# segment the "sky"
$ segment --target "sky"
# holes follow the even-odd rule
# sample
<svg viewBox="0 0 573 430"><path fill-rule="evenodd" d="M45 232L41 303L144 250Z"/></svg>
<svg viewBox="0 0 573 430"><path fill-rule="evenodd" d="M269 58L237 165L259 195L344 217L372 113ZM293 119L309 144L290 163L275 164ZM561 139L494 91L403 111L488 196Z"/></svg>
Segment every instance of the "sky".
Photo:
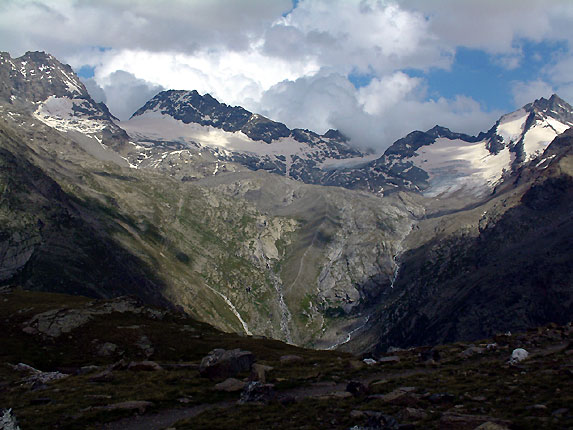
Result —
<svg viewBox="0 0 573 430"><path fill-rule="evenodd" d="M437 124L471 135L489 129L500 116L536 99L556 93L567 101L573 102L573 0L151 0L0 0L0 49L16 57L31 49L49 52L75 69L96 101L104 101L118 118L125 120L155 94L164 89L198 90L230 105L239 105L295 128L307 128L322 134L331 127L343 131L357 146L382 151L395 140L414 130L426 130Z"/></svg>

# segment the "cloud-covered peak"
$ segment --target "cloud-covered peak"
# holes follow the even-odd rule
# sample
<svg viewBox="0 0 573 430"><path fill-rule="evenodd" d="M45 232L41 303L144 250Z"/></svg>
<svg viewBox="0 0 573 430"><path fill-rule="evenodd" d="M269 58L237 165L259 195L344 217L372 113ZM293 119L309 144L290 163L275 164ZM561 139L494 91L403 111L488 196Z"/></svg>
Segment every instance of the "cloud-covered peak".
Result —
<svg viewBox="0 0 573 430"><path fill-rule="evenodd" d="M290 126L324 131L330 128L339 128L360 144L383 149L394 138L413 128L424 129L438 122L454 129L480 130L501 112L557 91L567 99L573 99L573 61L571 56L573 4L566 0L524 0L520 2L485 0L387 0L272 0L209 0L153 2L142 0L65 0L38 2L31 0L4 0L0 5L0 37L6 50L18 55L26 50L46 50L72 65L77 70L86 65L94 69L94 76L84 80L92 96L105 101L117 116L125 118L161 89L198 90L201 94L209 93L222 102L259 112ZM352 77L358 75L364 77L359 84ZM467 53L462 64L460 52Z"/></svg>

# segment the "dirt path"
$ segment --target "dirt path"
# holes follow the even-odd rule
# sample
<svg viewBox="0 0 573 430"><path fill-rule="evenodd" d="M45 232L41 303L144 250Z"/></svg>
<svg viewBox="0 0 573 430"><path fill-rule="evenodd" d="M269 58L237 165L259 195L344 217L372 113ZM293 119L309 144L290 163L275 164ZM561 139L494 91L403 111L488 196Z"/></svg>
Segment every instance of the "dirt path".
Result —
<svg viewBox="0 0 573 430"><path fill-rule="evenodd" d="M210 404L202 404L190 408L180 409L168 409L152 414L130 417L104 425L102 430L162 430L167 428L181 420L194 417L207 410L214 409L227 409L236 405L236 401L229 401Z"/></svg>
<svg viewBox="0 0 573 430"><path fill-rule="evenodd" d="M189 408L171 409L167 409L154 414L130 417L104 425L102 430L163 430L168 428L180 420L191 418L205 411L213 409L227 409L235 407L238 403L235 401L226 401L224 402L197 405ZM309 398L327 396L346 389L347 382L324 381L279 392L277 394L279 398L291 397L298 401ZM415 369L397 373L378 372L356 379L366 384L383 379L388 380L406 378L417 375L433 373L441 370L437 368L425 369Z"/></svg>

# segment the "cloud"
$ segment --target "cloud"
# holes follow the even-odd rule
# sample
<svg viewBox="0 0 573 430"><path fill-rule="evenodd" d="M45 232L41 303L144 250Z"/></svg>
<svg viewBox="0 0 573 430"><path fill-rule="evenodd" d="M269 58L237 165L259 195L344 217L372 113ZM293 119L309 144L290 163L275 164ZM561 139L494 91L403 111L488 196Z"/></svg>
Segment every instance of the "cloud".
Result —
<svg viewBox="0 0 573 430"><path fill-rule="evenodd" d="M309 123L314 125L315 131L322 133L330 128L338 129L351 138L354 145L382 152L396 140L415 129L426 130L437 124L448 127L455 131L477 134L488 129L504 112L497 111L485 112L478 102L470 98L459 96L452 99L441 98L429 100L425 99L425 81L419 78L413 78L400 72L373 80L368 86L358 89L351 85L345 76L335 73L323 73L317 75L300 78L295 81L284 81L274 86L264 93L259 105L259 111L272 118L280 117L291 128L295 127L306 128Z"/></svg>
<svg viewBox="0 0 573 430"><path fill-rule="evenodd" d="M516 106L522 106L542 97L548 98L550 96L554 93L554 88L547 82L538 79L538 80L524 82L522 81L517 81L512 84L511 90Z"/></svg>
<svg viewBox="0 0 573 430"><path fill-rule="evenodd" d="M16 56L27 50L47 50L58 56L66 56L84 47L96 46L111 47L118 49L141 49L157 52L168 50L189 54L207 46L218 46L237 51L247 49L253 40L258 40L270 23L293 6L290 0L243 0L239 2L232 0L172 0L165 2L142 0L44 0L40 2L33 0L3 0L0 5L0 37L5 49L10 49Z"/></svg>
<svg viewBox="0 0 573 430"><path fill-rule="evenodd" d="M122 70L116 70L104 79L103 87L98 84L94 78L84 79L83 81L89 93L96 102L104 101L112 113L121 120L126 120L139 108L164 88L137 78L132 74Z"/></svg>
<svg viewBox="0 0 573 430"><path fill-rule="evenodd" d="M510 0L488 0L470 1L448 0L402 0L401 5L406 8L417 11L428 18L428 27L443 43L477 49L496 54L510 53L514 50L516 41L523 38L538 42L545 39L573 41L573 27L569 24L573 18L573 9L569 0L554 0L550 2L543 0L521 0L517 2Z"/></svg>
<svg viewBox="0 0 573 430"><path fill-rule="evenodd" d="M572 94L573 61L569 48L573 43L573 8L570 0L520 0L519 5L510 0L300 0L294 9L291 0L170 0L164 3L141 0L3 0L0 4L0 41L14 55L37 49L49 51L78 69L86 64L95 68L94 78L84 81L94 97L105 101L115 115L125 119L161 88L196 90L207 93L228 104L239 105L295 127L309 128L321 132L329 128L339 128L361 145L381 149L413 129L425 129L437 124L472 133L488 128L501 112L491 112L471 98L456 96L445 98L427 90L426 72L436 69L449 69L455 60L455 52L461 47L485 50L494 63L509 71L521 67L526 60L521 45L523 41L566 41L567 49L542 76L532 76L512 84L514 99L520 103L546 93L549 87ZM373 78L366 86L356 89L348 79L349 74L364 74Z"/></svg>
<svg viewBox="0 0 573 430"><path fill-rule="evenodd" d="M372 71L384 73L405 67L415 68L446 67L452 62L453 50L435 37L429 29L428 22L422 14L404 9L395 3L370 0L357 1L337 0L302 0L288 16L275 22L265 35L265 53L272 55L285 55L291 58L313 58L324 67L330 68L342 73L348 73L353 69L363 72Z"/></svg>

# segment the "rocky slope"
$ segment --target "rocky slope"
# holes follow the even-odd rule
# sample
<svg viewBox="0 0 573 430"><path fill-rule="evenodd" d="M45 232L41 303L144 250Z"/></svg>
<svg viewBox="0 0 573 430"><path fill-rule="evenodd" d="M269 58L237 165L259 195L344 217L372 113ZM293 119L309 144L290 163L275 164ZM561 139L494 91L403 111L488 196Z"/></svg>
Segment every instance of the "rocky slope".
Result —
<svg viewBox="0 0 573 430"><path fill-rule="evenodd" d="M186 312L223 330L270 337L317 348L341 348L363 351L458 339L475 339L498 331L571 318L571 249L568 232L570 162L568 133L547 147L551 139L571 123L571 107L557 97L537 101L503 118L487 133L472 137L436 127L426 132L415 132L396 142L382 157L371 163L334 130L322 136L305 130L288 130L285 126L194 92L169 91L158 94L128 122L118 123L103 106L94 103L75 74L48 54L30 53L16 60L3 53L0 68L3 88L0 100L0 218L0 283L17 282L27 288L108 297L132 293L151 303L181 306ZM342 168L339 163L360 163ZM509 273L500 276L500 266Z"/></svg>
<svg viewBox="0 0 573 430"><path fill-rule="evenodd" d="M571 221L573 188L573 132L569 130L555 139L545 151L540 162L523 167L484 204L443 216L431 216L419 222L405 242L409 249L400 257L400 273L394 284L394 291L382 305L365 335L380 351L390 347L448 342L458 339L477 339L500 331L518 330L552 321L564 323L570 321L573 314L573 298L570 293L573 282L573 225Z"/></svg>
<svg viewBox="0 0 573 430"><path fill-rule="evenodd" d="M527 163L539 158L552 140L573 125L573 107L554 94L549 100L542 98L500 118L488 132L473 136L453 132L446 128L437 126L425 132L415 131L391 145L380 158L358 169L338 170L331 176L333 184L344 183L346 187L364 189L377 192L388 192L394 189L408 189L422 192L429 197L466 194L474 198L482 198L506 177Z"/></svg>
<svg viewBox="0 0 573 430"><path fill-rule="evenodd" d="M225 170L229 162L238 163L252 170L264 170L308 183L320 183L325 172L322 166L325 162L334 162L347 159L362 160L366 155L348 144L348 139L333 129L321 136L309 130L298 129L290 130L285 125L248 111L241 107L233 107L220 103L208 94L201 96L195 91L162 91L136 112L130 120L121 124L144 150L144 158L136 151L131 154L132 163L143 167L166 168L164 160L165 149L160 152L154 151L158 142L175 151L179 157L168 156L172 174L177 170L188 170L185 161L190 158L202 160L214 166L208 174L213 174ZM205 176L195 171L186 173L188 177L193 178ZM180 158L182 154L186 155L184 161Z"/></svg>
<svg viewBox="0 0 573 430"><path fill-rule="evenodd" d="M27 288L108 297L130 293L154 303L168 302L180 306L193 315L222 329L274 337L300 344L330 347L346 340L346 332L363 323L381 291L391 284L396 247L410 229L413 213L421 211L416 200L402 195L383 201L370 194L309 185L262 171L254 172L231 162L228 169L191 180L189 176L155 168L130 169L121 154L124 146L136 151L139 144L128 139L123 147L100 143L101 133L80 132L85 122L94 121L84 112L69 111L69 126L61 128L36 112L51 100L37 103L13 89L19 104L5 100L1 107L1 146L7 168L2 170L2 236L2 275L5 282L15 279ZM177 154L196 170L201 170L203 163L181 153ZM114 126L113 119L104 118L96 121ZM162 151L163 145L153 143L153 151ZM164 158L166 163L175 155L170 151ZM93 141L103 152L93 152ZM335 132L328 139L339 139Z"/></svg>
<svg viewBox="0 0 573 430"><path fill-rule="evenodd" d="M571 407L573 400L570 388L573 327L569 325L540 327L523 333L503 334L473 344L459 343L396 351L390 356L369 356L364 360L346 353L303 349L275 341L222 333L179 312L147 307L133 299L121 298L105 301L88 300L82 297L30 292L9 288L0 288L1 331L0 348L0 423L17 420L20 428L135 430L265 428L296 429L468 429L568 429L573 423Z"/></svg>

